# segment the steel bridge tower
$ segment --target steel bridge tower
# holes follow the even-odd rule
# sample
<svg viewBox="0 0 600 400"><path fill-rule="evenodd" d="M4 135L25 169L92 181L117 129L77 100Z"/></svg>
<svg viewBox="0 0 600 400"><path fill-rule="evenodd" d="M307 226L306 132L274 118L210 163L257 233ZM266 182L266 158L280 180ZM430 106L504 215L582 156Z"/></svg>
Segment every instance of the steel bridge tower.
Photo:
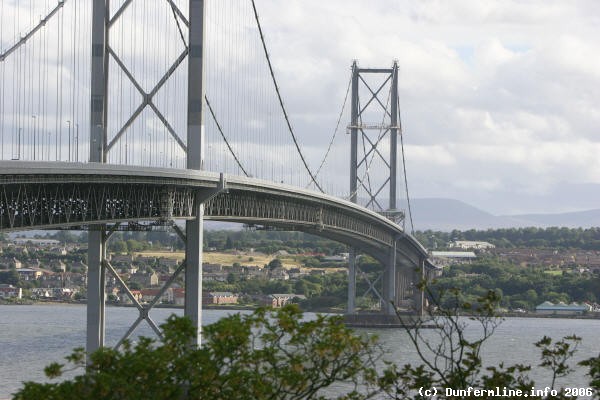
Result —
<svg viewBox="0 0 600 400"><path fill-rule="evenodd" d="M186 18L173 2L169 2L178 24L185 25L188 30L187 40L181 35L185 48L150 92L143 90L132 72L126 67L110 44L111 29L132 2L126 0L113 13L110 9L110 0L93 0L92 30L90 162L106 163L107 155L121 136L144 109L149 108L161 119L173 137L187 154L187 169L203 170L203 140L204 58L205 0L189 0L189 14ZM99 225L89 226L88 269L87 337L86 348L88 354L105 345L105 279L107 272L113 275L138 309L139 316L117 346L130 335L141 321L146 320L153 330L161 337L161 332L149 315L151 309L183 270L185 270L185 315L191 319L199 331L194 343L200 344L202 271L203 202L223 190L224 180L214 189L196 191L194 200L195 218L186 222L185 232L172 223L173 228L186 245L185 260L149 305L142 305L135 299L127 286L120 278L106 257L107 239L116 229L127 231L128 227ZM188 61L187 139L185 143L171 127L153 102L153 98L186 57ZM112 140L108 141L109 63L111 58L141 94L142 102ZM165 210L164 223L168 225L170 221L168 210ZM160 194L167 199L174 194L166 192Z"/></svg>
<svg viewBox="0 0 600 400"><path fill-rule="evenodd" d="M351 138L350 159L350 200L355 203L363 201L366 207L378 212L399 225L404 225L404 211L398 209L397 199L398 159L398 137L402 134L399 113L398 84L398 62L394 61L391 68L378 69L368 68L359 68L355 60L352 65L351 121L348 130ZM423 306L422 293L413 286L422 278L411 268L398 268L401 260L397 260L396 240L389 251L383 274L371 281L358 267L356 249L350 249L349 266L349 279L347 312L350 316L356 312L356 294L357 272L367 281L369 287L365 295L371 291L380 300L382 314L392 316L396 315L394 305L412 302L412 310L421 315ZM372 179L370 170L375 159L380 162L377 171L377 180ZM375 122L365 122L363 118L373 118L374 112L383 113L382 121ZM376 284L381 280L381 294L377 289ZM366 101L361 102L361 93L366 94ZM358 192L364 193L367 198L359 198ZM386 145L390 147L386 155L384 149Z"/></svg>

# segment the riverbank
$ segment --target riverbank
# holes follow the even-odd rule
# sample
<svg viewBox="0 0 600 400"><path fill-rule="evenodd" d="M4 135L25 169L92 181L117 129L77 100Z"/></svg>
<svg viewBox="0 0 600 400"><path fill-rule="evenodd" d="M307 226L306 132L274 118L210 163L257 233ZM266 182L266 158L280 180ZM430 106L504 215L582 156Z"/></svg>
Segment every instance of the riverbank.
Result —
<svg viewBox="0 0 600 400"><path fill-rule="evenodd" d="M497 317L506 318L553 318L576 319L600 319L600 313L590 313L570 315L566 314L539 314L531 312L520 313L510 312L497 313ZM0 299L0 305L58 305L56 304L77 306L86 304L85 300L81 301L70 301L48 300L44 301L27 299L15 300L10 300ZM202 309L207 310L229 310L252 311L262 306L256 304L232 304L230 305L203 305ZM332 308L322 307L324 308L311 309L302 311L308 312L345 315L345 310L338 308ZM156 304L153 308L174 309L183 309L184 305L164 304ZM132 304L112 303L106 302L107 307L136 307Z"/></svg>

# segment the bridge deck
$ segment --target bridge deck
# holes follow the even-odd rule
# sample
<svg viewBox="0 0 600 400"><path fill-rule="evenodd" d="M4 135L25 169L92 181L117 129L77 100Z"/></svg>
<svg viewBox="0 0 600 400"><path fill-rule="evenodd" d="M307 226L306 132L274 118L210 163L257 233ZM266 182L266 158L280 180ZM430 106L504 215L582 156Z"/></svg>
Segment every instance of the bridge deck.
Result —
<svg viewBox="0 0 600 400"><path fill-rule="evenodd" d="M216 191L221 183L220 174L214 172L90 163L77 163L0 161L0 230L37 229L139 220L191 218L198 193ZM357 204L328 195L300 188L246 177L226 176L224 191L205 202L205 215L207 219L268 225L304 231L331 238L365 250L381 259L396 239L399 252L414 263L427 257L427 252L413 237L405 233L402 228L386 218Z"/></svg>

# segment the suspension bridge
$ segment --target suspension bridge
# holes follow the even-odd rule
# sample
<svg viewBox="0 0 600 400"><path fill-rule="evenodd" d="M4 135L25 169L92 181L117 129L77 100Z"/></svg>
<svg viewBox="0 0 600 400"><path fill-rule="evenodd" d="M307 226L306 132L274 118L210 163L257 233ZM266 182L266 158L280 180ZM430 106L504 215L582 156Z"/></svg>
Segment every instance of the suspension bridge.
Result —
<svg viewBox="0 0 600 400"><path fill-rule="evenodd" d="M381 321L388 321L396 314L392 302L408 313L421 315L424 307L423 294L415 287L434 267L428 262L426 249L404 228L408 222L412 231L399 105L397 61L388 68L362 68L354 61L335 129L326 142L311 146L326 149L321 160L310 155L285 104L255 1L168 0L18 1L0 0L0 156L0 230L4 232L31 229L71 229L88 231L87 350L92 351L104 345L106 275L113 275L140 313L120 342L128 338L143 320L160 336L161 332L148 313L181 274L185 280L185 315L201 326L203 220L218 220L307 232L344 243L350 247L347 315L355 321L360 321L355 299L367 295L379 299ZM116 230L173 230L186 245L185 260L149 304L140 304L106 256L107 241ZM376 279L360 270L356 260L359 253L371 255L386 267ZM398 209L398 182L405 188L407 210ZM356 294L357 281L363 279L368 282L368 292ZM339 133L345 117L347 136ZM350 117L344 115L349 98ZM349 186L338 177L349 176Z"/></svg>

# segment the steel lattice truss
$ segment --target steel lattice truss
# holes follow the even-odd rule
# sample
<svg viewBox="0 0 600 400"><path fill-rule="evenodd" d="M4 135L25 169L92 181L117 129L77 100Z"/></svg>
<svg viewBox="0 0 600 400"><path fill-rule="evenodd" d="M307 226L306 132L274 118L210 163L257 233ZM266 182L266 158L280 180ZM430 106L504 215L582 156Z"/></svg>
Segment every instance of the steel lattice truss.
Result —
<svg viewBox="0 0 600 400"><path fill-rule="evenodd" d="M110 184L96 185L80 183L76 184L12 184L2 185L0 204L0 229L11 229L62 226L72 224L98 223L123 220L187 218L193 217L194 191L187 188L164 188L144 185Z"/></svg>
<svg viewBox="0 0 600 400"><path fill-rule="evenodd" d="M390 246L393 239L392 233L378 227L370 221L347 214L333 207L315 203L309 203L299 200L278 198L252 194L232 192L232 193L219 195L205 204L205 216L214 219L231 219L239 222L247 221L251 223L263 223L267 225L295 225L299 230L299 224L317 231L332 230L352 236L361 237L374 243L378 243L384 246Z"/></svg>
<svg viewBox="0 0 600 400"><path fill-rule="evenodd" d="M22 183L2 183L0 191L0 230L11 230L88 225L146 220L167 221L173 219L193 219L198 189L184 186L135 183L82 182L64 183ZM237 190L231 190L205 202L205 216L210 219L251 223L285 227L294 230L302 230L375 248L388 248L393 239L393 233L378 226L368 219L345 212L332 206L262 193L254 194Z"/></svg>

